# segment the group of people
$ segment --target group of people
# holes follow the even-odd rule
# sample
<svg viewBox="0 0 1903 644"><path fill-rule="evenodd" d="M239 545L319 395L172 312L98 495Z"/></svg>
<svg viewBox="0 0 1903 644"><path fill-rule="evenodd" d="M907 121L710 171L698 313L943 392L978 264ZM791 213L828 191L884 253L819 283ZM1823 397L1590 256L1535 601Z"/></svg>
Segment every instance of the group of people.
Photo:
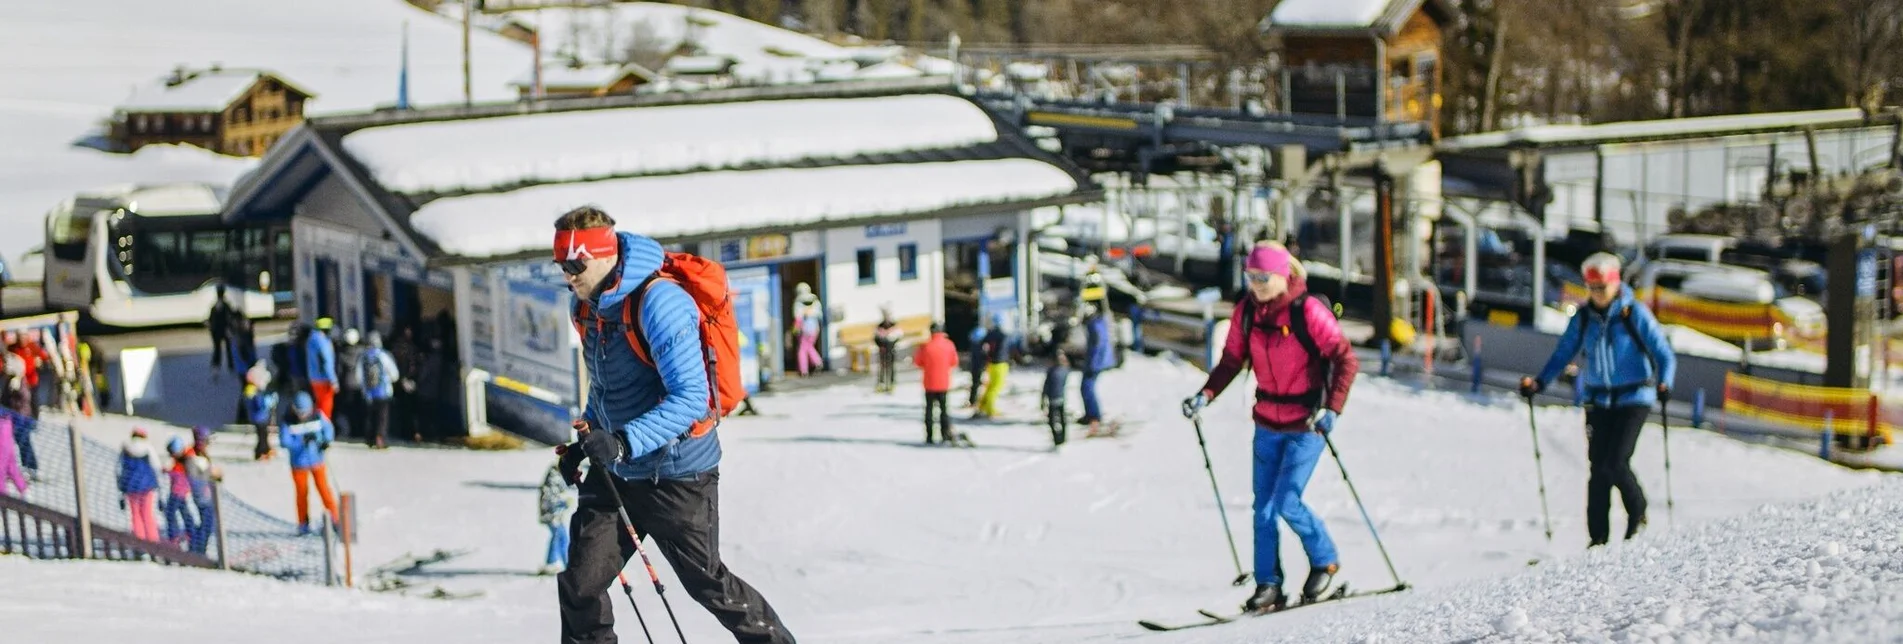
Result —
<svg viewBox="0 0 1903 644"><path fill-rule="evenodd" d="M675 569L688 595L716 617L740 642L791 643L793 636L761 593L725 566L720 557L718 491L721 456L718 423L707 423L714 384L695 298L676 280L654 279L672 260L652 238L614 230L614 220L598 208L580 207L556 220L552 253L578 303L574 311L589 377L574 442L561 446L543 482L539 515L551 531L546 570L556 571L562 642L614 641L610 585L640 546L650 538ZM1347 403L1360 364L1326 300L1309 292L1299 262L1281 245L1260 242L1248 253L1243 271L1248 289L1235 305L1220 360L1181 409L1200 431L1202 411L1246 369L1253 372L1255 588L1243 606L1263 612L1286 605L1278 523L1287 523L1300 539L1309 561L1299 595L1311 601L1329 591L1341 569L1340 555L1320 518L1301 500L1305 487ZM1538 392L1572 360L1585 356L1579 381L1588 402L1593 475L1589 488L1592 544L1604 544L1608 489L1620 489L1633 525L1644 525L1644 500L1626 462L1642 409L1669 395L1674 359L1656 320L1620 286L1617 261L1595 256L1584 268L1592 300L1579 310L1547 369L1522 384L1528 396ZM955 440L944 402L960 355L947 334L936 325L913 359L924 375L928 443ZM1109 332L1101 310L1087 315L1086 416L1101 421L1090 384L1111 361L1100 349ZM1006 370L994 370L1003 335L994 322L976 345L993 387L1000 387ZM1063 382L1067 382L1069 357L1055 357L1046 379L1046 405L1061 422ZM609 323L632 318L635 330Z"/></svg>
<svg viewBox="0 0 1903 644"><path fill-rule="evenodd" d="M213 487L219 475L209 458L210 427L196 427L191 440L175 436L166 442L164 464L155 464L147 430L135 427L122 447L116 475L117 488L121 494L120 508L127 512L132 534L141 540L168 544L199 554L205 554L218 523Z"/></svg>
<svg viewBox="0 0 1903 644"><path fill-rule="evenodd" d="M1326 301L1308 292L1301 266L1283 246L1261 242L1247 256L1243 270L1247 290L1235 305L1221 357L1200 389L1182 403L1182 412L1200 426L1200 412L1246 368L1254 372L1256 381L1252 418L1254 426L1254 577L1258 585L1244 603L1245 611L1272 611L1288 605L1279 550L1279 523L1286 523L1302 542L1309 571L1299 590L1302 602L1313 601L1328 591L1340 569L1339 554L1323 523L1304 503L1301 497L1345 405L1360 364ZM1590 298L1575 313L1542 372L1522 379L1519 390L1529 403L1577 359L1582 363L1575 383L1587 408L1589 476L1587 495L1588 547L1604 546L1610 539L1610 493L1617 489L1627 514L1626 540L1637 536L1646 524L1646 499L1629 463L1638 434L1653 406L1669 400L1677 360L1660 323L1622 282L1618 257L1600 252L1581 265Z"/></svg>
<svg viewBox="0 0 1903 644"><path fill-rule="evenodd" d="M23 498L30 483L39 479L39 461L33 438L42 405L57 398L58 388L72 370L66 368L56 354L48 350L42 342L45 337L40 330L10 331L0 332L0 345L4 345L5 352L0 355L0 405L7 413L0 413L0 494L10 490Z"/></svg>

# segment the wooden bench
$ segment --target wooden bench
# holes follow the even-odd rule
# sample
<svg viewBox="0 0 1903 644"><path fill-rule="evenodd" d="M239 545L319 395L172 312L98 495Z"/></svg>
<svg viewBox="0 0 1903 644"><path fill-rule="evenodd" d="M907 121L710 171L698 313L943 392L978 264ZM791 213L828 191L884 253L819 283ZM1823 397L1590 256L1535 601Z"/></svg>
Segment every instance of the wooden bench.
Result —
<svg viewBox="0 0 1903 644"><path fill-rule="evenodd" d="M849 359L849 372L871 371L875 363L876 351L875 335L878 323L849 324L837 327L839 346L846 348ZM928 337L932 320L931 316L914 316L895 320L901 333L899 346L922 344Z"/></svg>

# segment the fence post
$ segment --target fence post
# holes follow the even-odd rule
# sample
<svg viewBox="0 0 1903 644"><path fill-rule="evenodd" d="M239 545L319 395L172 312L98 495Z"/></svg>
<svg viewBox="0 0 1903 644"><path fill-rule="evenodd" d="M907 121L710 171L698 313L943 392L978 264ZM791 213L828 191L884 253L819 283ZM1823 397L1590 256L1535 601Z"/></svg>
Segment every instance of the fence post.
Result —
<svg viewBox="0 0 1903 644"><path fill-rule="evenodd" d="M352 544L356 539L354 531L355 527L355 500L354 493L340 493L340 514L341 539L344 556L344 587L354 587L353 568L353 551Z"/></svg>
<svg viewBox="0 0 1903 644"><path fill-rule="evenodd" d="M76 551L77 558L91 559L93 552L90 513L88 508L85 484L83 451L84 443L76 424L68 423L67 428L69 436L75 504L75 514L77 526L76 537L78 547Z"/></svg>
<svg viewBox="0 0 1903 644"><path fill-rule="evenodd" d="M1879 431L1879 398L1874 392L1869 396L1868 411L1868 424L1866 428L1864 440L1859 448L1868 449L1874 448Z"/></svg>
<svg viewBox="0 0 1903 644"><path fill-rule="evenodd" d="M1703 425L1706 402L1706 392L1702 387L1694 391L1693 406L1691 414L1691 426L1695 428L1701 428Z"/></svg>
<svg viewBox="0 0 1903 644"><path fill-rule="evenodd" d="M1832 424L1832 411L1826 410L1824 414L1822 438L1820 442L1820 449L1819 454L1822 459L1829 460L1831 445L1834 439Z"/></svg>
<svg viewBox="0 0 1903 644"><path fill-rule="evenodd" d="M1132 322L1132 336L1131 347L1140 353L1144 352L1143 333L1142 334L1143 320L1143 308L1137 304L1133 304L1130 313L1130 318Z"/></svg>
<svg viewBox="0 0 1903 644"><path fill-rule="evenodd" d="M228 558L227 541L228 535L226 517L223 511L222 500L222 483L215 480L212 485L213 517L216 522L217 530L217 555L220 570L230 570Z"/></svg>
<svg viewBox="0 0 1903 644"><path fill-rule="evenodd" d="M325 586L336 586L336 578L333 557L333 540L331 524L329 513L324 513L319 522L322 533L322 539L324 554L324 564Z"/></svg>
<svg viewBox="0 0 1903 644"><path fill-rule="evenodd" d="M1379 375L1387 378L1390 374L1390 366L1392 355L1391 341L1387 338L1383 338L1379 346L1380 352L1380 366Z"/></svg>

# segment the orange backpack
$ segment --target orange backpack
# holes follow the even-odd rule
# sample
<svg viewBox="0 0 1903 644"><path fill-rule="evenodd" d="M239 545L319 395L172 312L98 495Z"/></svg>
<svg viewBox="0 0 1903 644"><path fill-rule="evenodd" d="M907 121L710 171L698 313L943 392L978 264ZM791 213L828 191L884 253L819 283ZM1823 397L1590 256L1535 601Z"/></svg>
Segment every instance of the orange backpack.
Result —
<svg viewBox="0 0 1903 644"><path fill-rule="evenodd" d="M667 252L660 269L628 295L622 308L622 328L637 357L650 367L655 366L644 333L639 327L640 307L649 286L656 280L670 281L681 287L696 304L700 325L700 337L710 390L707 414L693 424L690 435L696 437L703 436L719 424L720 420L736 409L747 394L741 374L739 355L739 333L725 268L716 261L687 253ZM589 315L589 305L585 300L578 303L573 320L580 334L582 321Z"/></svg>

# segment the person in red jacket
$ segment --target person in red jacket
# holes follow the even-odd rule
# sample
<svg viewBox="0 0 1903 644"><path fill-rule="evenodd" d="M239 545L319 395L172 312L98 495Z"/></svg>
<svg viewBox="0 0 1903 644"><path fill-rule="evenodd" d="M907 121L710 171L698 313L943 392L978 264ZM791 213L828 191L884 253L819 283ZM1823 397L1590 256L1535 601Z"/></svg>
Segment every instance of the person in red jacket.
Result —
<svg viewBox="0 0 1903 644"><path fill-rule="evenodd" d="M951 417L947 409L947 393L951 386L952 376L959 363L958 350L937 322L930 327L931 337L914 355L914 363L921 369L923 387L925 394L925 428L927 445L935 444L934 430L935 418L939 436L949 445L957 444L957 437L951 428Z"/></svg>
<svg viewBox="0 0 1903 644"><path fill-rule="evenodd" d="M1358 369L1358 361L1327 304L1308 293L1303 276L1289 252L1279 244L1267 243L1255 247L1244 264L1248 293L1237 302L1222 355L1203 387L1183 403L1184 416L1195 418L1206 403L1222 392L1246 365L1255 375L1253 418L1256 429L1253 442L1255 566L1256 590L1244 605L1244 610L1264 612L1279 609L1287 603L1280 587L1283 579L1279 556L1279 518L1299 536L1311 567L1301 595L1305 604L1326 592L1339 568L1337 551L1322 521L1301 498L1345 401Z"/></svg>

